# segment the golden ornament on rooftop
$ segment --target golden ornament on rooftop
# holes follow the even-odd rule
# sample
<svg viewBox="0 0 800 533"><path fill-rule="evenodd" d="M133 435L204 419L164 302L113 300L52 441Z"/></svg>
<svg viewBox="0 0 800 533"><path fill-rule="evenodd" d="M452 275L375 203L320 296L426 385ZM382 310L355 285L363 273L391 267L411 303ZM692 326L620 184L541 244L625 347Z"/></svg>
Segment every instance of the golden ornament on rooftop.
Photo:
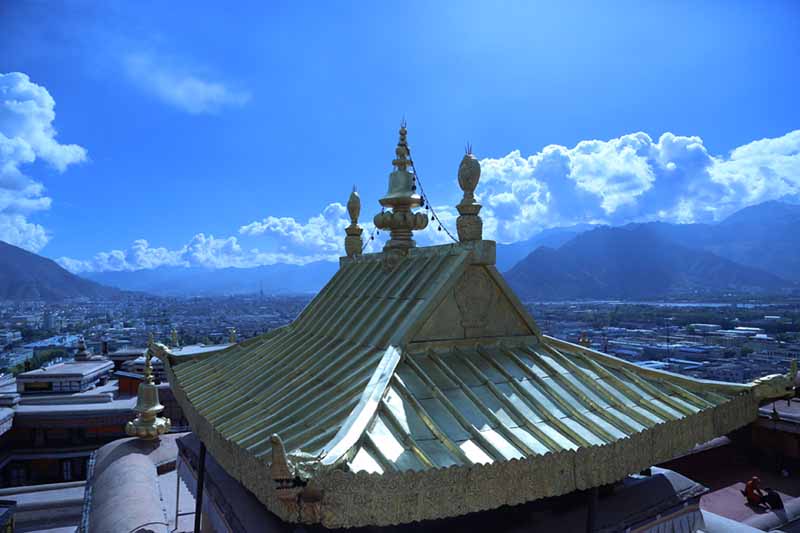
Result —
<svg viewBox="0 0 800 533"><path fill-rule="evenodd" d="M396 157L393 161L394 170L389 177L389 187L386 195L378 201L385 209L390 207L391 211L383 211L375 216L373 221L377 229L390 230L390 238L384 247L385 251L392 250L403 251L416 246L413 236L413 231L425 229L428 223L428 215L421 213L412 213L412 209L418 207L423 203L420 195L416 193L416 182L414 174L406 170L411 166L410 153L407 142L407 131L404 123L399 130L400 137L396 149Z"/></svg>
<svg viewBox="0 0 800 533"><path fill-rule="evenodd" d="M153 351L152 342L145 355L144 381L138 387L137 403L134 409L139 415L134 420L127 423L125 429L128 435L147 440L157 439L161 435L169 431L171 423L169 418L157 416L165 409L159 400L158 389L154 382L152 364L151 360Z"/></svg>

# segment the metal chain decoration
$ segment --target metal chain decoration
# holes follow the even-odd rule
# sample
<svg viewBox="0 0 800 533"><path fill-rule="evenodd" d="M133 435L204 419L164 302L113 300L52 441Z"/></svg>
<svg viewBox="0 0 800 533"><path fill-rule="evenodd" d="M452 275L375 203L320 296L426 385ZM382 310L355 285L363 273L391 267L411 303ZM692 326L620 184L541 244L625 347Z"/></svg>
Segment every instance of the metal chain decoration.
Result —
<svg viewBox="0 0 800 533"><path fill-rule="evenodd" d="M423 185L419 177L419 174L410 151L410 147L408 147L409 158L414 174L415 182L414 189L419 185L420 193L424 202L424 206L426 210L430 209L432 219L438 223L439 227L439 231L444 230L445 232L454 243L459 243L459 240L455 238L436 213L434 208L429 199L428 195L425 193Z"/></svg>

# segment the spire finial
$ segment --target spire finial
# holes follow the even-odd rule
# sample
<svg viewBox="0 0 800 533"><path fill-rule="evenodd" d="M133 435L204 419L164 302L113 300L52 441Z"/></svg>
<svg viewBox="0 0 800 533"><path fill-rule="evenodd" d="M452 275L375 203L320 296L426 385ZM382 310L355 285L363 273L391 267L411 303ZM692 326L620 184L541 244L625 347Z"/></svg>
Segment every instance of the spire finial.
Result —
<svg viewBox="0 0 800 533"><path fill-rule="evenodd" d="M464 194L460 203L456 206L460 215L457 219L457 230L460 242L482 240L482 220L478 214L483 207L475 201L474 192L480 179L481 169L479 162L472 153L472 144L466 143L465 153L459 166L458 173L458 182Z"/></svg>
<svg viewBox="0 0 800 533"><path fill-rule="evenodd" d="M153 384L154 382L153 376L152 355L152 348L148 348L145 355L144 377L144 381L149 384Z"/></svg>
<svg viewBox="0 0 800 533"><path fill-rule="evenodd" d="M411 165L410 156L410 150L407 141L407 132L405 119L403 119L399 130L399 138L397 146L395 150L396 157L393 161L393 166L400 170L405 171L407 167Z"/></svg>
<svg viewBox="0 0 800 533"><path fill-rule="evenodd" d="M160 403L157 387L154 382L153 376L152 359L157 346L151 342L145 356L144 380L139 385L137 397L137 403L134 409L139 415L133 420L127 423L125 429L128 435L138 437L145 440L152 440L169 431L171 424L169 418L159 417L158 414L162 412L164 408Z"/></svg>
<svg viewBox="0 0 800 533"><path fill-rule="evenodd" d="M345 250L347 257L352 258L361 254L363 247L362 235L363 230L358 224L358 219L360 214L361 206L360 199L355 184L347 202L347 210L350 217L351 223L345 230L346 234L345 241Z"/></svg>
<svg viewBox="0 0 800 533"><path fill-rule="evenodd" d="M388 229L391 233L391 238L384 247L384 251L394 250L402 252L417 245L412 238L414 230L422 230L427 226L428 220L427 215L419 213L412 213L412 209L421 205L421 198L416 192L416 180L414 174L408 171L412 164L407 138L406 120L402 120L399 132L399 140L395 151L396 157L393 161L394 169L389 178L389 188L386 196L380 199L380 204L386 208L392 208L391 212L383 211L374 217L374 224L379 229Z"/></svg>
<svg viewBox="0 0 800 533"><path fill-rule="evenodd" d="M349 216L350 216L351 224L358 224L358 219L360 215L361 205L360 197L358 193L355 185L354 185L351 193L348 200L347 204L347 208Z"/></svg>
<svg viewBox="0 0 800 533"><path fill-rule="evenodd" d="M75 361L85 361L89 359L89 354L87 350L85 340L82 335L78 338L77 345L77 351L75 355Z"/></svg>
<svg viewBox="0 0 800 533"><path fill-rule="evenodd" d="M229 341L232 345L237 343L237 331L235 327L231 327L229 333Z"/></svg>
<svg viewBox="0 0 800 533"><path fill-rule="evenodd" d="M176 328L173 328L171 332L171 343L173 348L178 348L179 346L179 339L178 332Z"/></svg>
<svg viewBox="0 0 800 533"><path fill-rule="evenodd" d="M582 331L581 335L578 342L581 345L585 347L591 347L591 340L590 340L586 331Z"/></svg>

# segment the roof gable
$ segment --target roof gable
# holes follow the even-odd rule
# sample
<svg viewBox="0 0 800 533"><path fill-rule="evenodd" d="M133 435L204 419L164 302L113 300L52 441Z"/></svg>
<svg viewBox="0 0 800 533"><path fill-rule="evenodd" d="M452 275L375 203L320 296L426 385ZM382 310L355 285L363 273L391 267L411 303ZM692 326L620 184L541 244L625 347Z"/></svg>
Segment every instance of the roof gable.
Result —
<svg viewBox="0 0 800 533"><path fill-rule="evenodd" d="M538 329L533 320L507 287L494 266L478 264L468 266L446 293L441 302L434 308L426 321L414 333L410 343L451 341L482 338L494 338L538 335Z"/></svg>

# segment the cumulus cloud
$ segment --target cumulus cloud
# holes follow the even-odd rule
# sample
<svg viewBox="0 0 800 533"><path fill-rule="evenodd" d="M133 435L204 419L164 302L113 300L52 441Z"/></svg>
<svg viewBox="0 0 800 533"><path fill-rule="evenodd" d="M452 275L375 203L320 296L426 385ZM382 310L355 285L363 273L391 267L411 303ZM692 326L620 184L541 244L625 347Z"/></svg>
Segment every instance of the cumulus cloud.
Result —
<svg viewBox="0 0 800 533"><path fill-rule="evenodd" d="M582 141L572 148L551 145L528 157L515 150L502 158L482 160L482 178L477 191L483 207L484 237L504 242L523 240L548 227L588 222L618 224L634 221L661 220L676 222L714 222L745 206L772 199L800 196L800 129L775 139L758 140L737 148L727 155L711 155L699 137L664 134L656 140L640 132L605 141ZM90 260L60 259L61 264L72 271L133 270L162 266L247 267L277 263L305 264L317 260L333 260L344 253L344 228L350 223L344 205L333 202L305 221L286 216L268 216L239 227L238 235L221 238L199 233L183 246L173 249L151 246L146 240L138 240L126 249L100 253ZM431 219L427 229L414 235L420 246L452 242L436 220ZM454 207L460 192L454 184L452 205L439 204L434 207L441 224L455 235L457 213ZM367 252L379 250L387 236L381 231L374 241L368 240L374 229L367 217L362 223ZM259 248L245 248L239 239L257 241Z"/></svg>
<svg viewBox="0 0 800 533"><path fill-rule="evenodd" d="M257 241L261 247L245 248L236 236L219 238L201 233L196 234L187 244L174 249L151 246L147 240L141 239L134 241L127 249L102 252L87 260L62 257L57 261L71 272L116 271L129 271L167 266L218 268L234 267L243 268L280 263L296 264L300 265L323 260L335 260L344 253L345 228L349 223L345 206L339 203L332 203L325 207L320 214L310 217L305 223L292 217L280 217L270 216L243 226L239 230L240 236ZM379 249L379 240L369 241L369 236L374 228L370 223L363 223L366 253Z"/></svg>
<svg viewBox="0 0 800 533"><path fill-rule="evenodd" d="M665 133L656 141L642 131L606 141L596 140L582 141L572 148L551 144L533 155L523 156L518 149L501 158L482 159L482 177L478 192L484 207L485 235L505 243L526 239L546 227L587 222L618 224L632 221L659 220L684 223L718 221L737 209L764 201L796 196L800 191L800 129L778 138L755 141L735 149L729 155L713 155L705 148L702 138Z"/></svg>
<svg viewBox="0 0 800 533"><path fill-rule="evenodd" d="M227 106L242 106L252 98L249 92L233 88L220 81L211 81L189 71L184 67L176 66L175 62L162 57L158 58L146 53L129 54L123 62L127 74L139 87L167 103L179 109L192 114L214 113Z"/></svg>
<svg viewBox="0 0 800 533"><path fill-rule="evenodd" d="M41 160L62 173L70 165L85 161L88 155L83 147L73 144L62 144L57 141L53 122L55 118L55 101L45 88L32 82L25 73L13 72L0 75L0 239L35 252L41 249L48 241L47 231L41 225L30 222L27 217L33 213L49 209L52 200L45 193L43 184L24 173L21 168Z"/></svg>
<svg viewBox="0 0 800 533"><path fill-rule="evenodd" d="M175 249L169 249L162 247L153 247L144 239L135 240L127 249L102 252L87 260L62 257L57 260L63 267L75 273L106 271L131 271L174 266L181 267L226 268L230 267L245 268L282 263L303 265L314 261L335 260L342 252L309 251L302 253L275 251L264 251L257 248L245 249L235 236L218 238L200 233L194 236L187 244ZM343 234L339 240L343 240Z"/></svg>
<svg viewBox="0 0 800 533"><path fill-rule="evenodd" d="M335 253L343 252L342 236L345 228L350 222L343 204L336 202L325 207L320 214L309 218L307 222L300 222L292 217L281 217L269 216L261 220L252 222L239 228L239 233L243 235L268 237L276 243L280 251L296 250Z"/></svg>
<svg viewBox="0 0 800 533"><path fill-rule="evenodd" d="M171 266L219 268L233 266L254 266L247 256L253 254L245 254L235 237L219 238L199 232L186 244L179 248L172 250L162 247L154 247L145 239L137 239L126 249L97 253L92 259L82 260L65 257L59 258L58 262L72 272L111 271L128 271Z"/></svg>

